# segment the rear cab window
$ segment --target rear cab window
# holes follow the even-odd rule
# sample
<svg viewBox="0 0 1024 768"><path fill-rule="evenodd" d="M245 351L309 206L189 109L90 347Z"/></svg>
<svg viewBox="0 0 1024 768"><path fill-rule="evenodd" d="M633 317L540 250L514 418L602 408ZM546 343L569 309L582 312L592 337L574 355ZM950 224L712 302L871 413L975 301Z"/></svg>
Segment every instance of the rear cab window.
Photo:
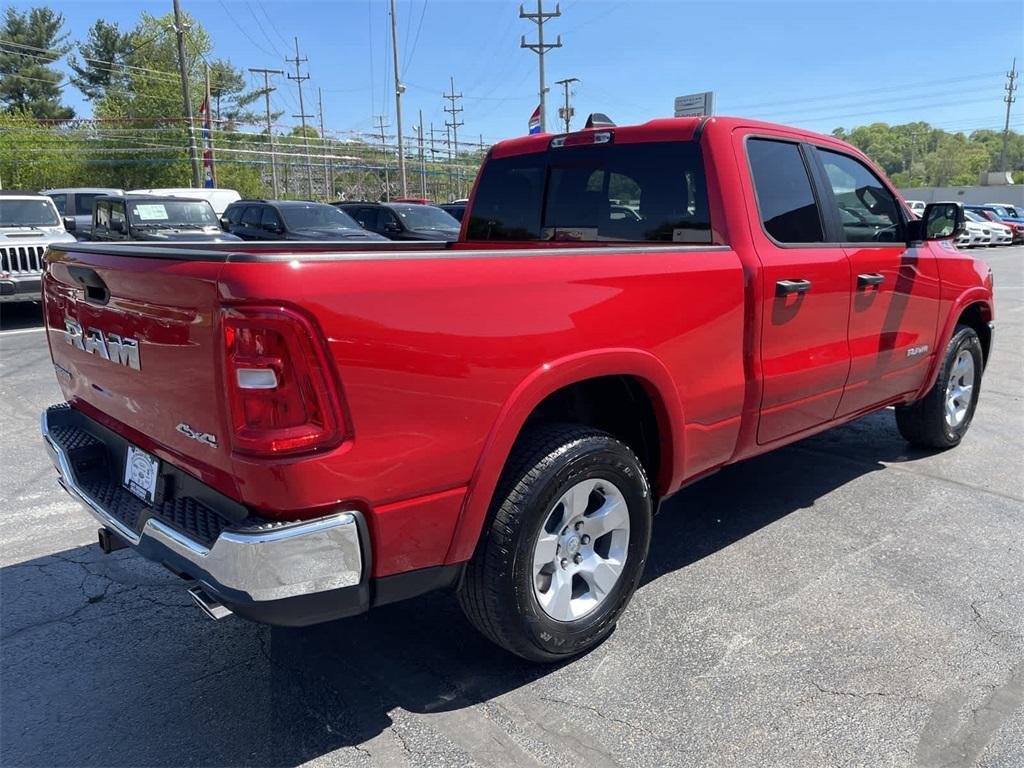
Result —
<svg viewBox="0 0 1024 768"><path fill-rule="evenodd" d="M468 240L500 241L521 240L593 242L671 242L691 244L711 244L712 236L703 162L699 146L693 141L652 142L615 144L613 140L607 143L552 147L544 151L488 160L479 180L467 228Z"/></svg>

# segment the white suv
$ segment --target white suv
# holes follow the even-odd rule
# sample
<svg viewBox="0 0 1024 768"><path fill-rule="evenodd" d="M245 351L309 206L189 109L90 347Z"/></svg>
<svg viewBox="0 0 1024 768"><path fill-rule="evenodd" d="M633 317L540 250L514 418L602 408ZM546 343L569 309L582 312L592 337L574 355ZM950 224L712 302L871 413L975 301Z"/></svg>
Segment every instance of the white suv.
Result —
<svg viewBox="0 0 1024 768"><path fill-rule="evenodd" d="M51 243L75 242L75 238L66 231L53 201L50 197L28 192L0 191L0 302L39 301L44 253Z"/></svg>

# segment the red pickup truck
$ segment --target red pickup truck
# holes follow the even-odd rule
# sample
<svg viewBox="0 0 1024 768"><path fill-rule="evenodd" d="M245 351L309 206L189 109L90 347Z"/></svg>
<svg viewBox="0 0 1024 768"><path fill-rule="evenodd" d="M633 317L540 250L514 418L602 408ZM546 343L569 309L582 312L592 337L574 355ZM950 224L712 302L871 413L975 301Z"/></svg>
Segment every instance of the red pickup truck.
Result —
<svg viewBox="0 0 1024 768"><path fill-rule="evenodd" d="M893 405L897 429L913 443L942 449L958 444L971 423L993 334L992 276L985 264L952 246L964 215L957 203L935 203L917 220L866 156L832 137L736 118L686 118L515 139L495 145L483 163L457 243L69 244L51 247L43 283L49 349L67 403L46 410L41 428L64 487L100 521L100 543L107 551L127 545L189 580L190 593L206 612L292 626L327 621L438 588L453 588L470 621L497 644L530 660L556 660L588 649L609 633L641 579L658 502L708 472Z"/></svg>

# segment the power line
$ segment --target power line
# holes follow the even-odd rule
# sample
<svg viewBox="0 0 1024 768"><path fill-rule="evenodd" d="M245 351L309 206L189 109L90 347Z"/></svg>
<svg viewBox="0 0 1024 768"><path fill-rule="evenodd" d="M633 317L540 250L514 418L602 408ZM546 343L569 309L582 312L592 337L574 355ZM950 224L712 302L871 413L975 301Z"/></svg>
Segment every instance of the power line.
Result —
<svg viewBox="0 0 1024 768"><path fill-rule="evenodd" d="M538 29L538 42L529 44L526 42L525 35L521 36L520 48L528 48L537 54L539 58L539 69L540 131L546 134L546 110L545 95L547 91L545 80L544 55L547 51L562 47L560 35L558 35L556 42L545 44L544 39L544 23L548 20L562 16L557 2L555 12L543 12L542 0L537 0L537 13L526 13L521 5L519 11L519 18L529 20L535 23Z"/></svg>
<svg viewBox="0 0 1024 768"><path fill-rule="evenodd" d="M904 96L909 93L915 93L918 89L935 85L945 85L976 81L1002 75L1002 72L989 72L972 75L967 75L957 78L945 78L915 83L835 93L823 96L815 96L798 99L775 100L757 103L740 103L729 108L735 110L742 110L780 106L841 100L849 97L894 92Z"/></svg>

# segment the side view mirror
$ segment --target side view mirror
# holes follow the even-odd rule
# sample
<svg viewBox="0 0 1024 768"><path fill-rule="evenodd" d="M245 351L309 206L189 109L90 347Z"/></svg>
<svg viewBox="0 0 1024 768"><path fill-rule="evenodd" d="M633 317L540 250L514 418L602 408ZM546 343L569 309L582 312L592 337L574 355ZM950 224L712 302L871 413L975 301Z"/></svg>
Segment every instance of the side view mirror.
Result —
<svg viewBox="0 0 1024 768"><path fill-rule="evenodd" d="M125 233L125 225L124 221L120 220L112 220L110 223L110 230L117 233Z"/></svg>
<svg viewBox="0 0 1024 768"><path fill-rule="evenodd" d="M278 234L282 233L285 230L281 224L270 223L262 224L262 230L273 233Z"/></svg>
<svg viewBox="0 0 1024 768"><path fill-rule="evenodd" d="M63 216L62 221L63 225L66 231L70 232L74 232L76 229L76 222L75 217L71 216Z"/></svg>
<svg viewBox="0 0 1024 768"><path fill-rule="evenodd" d="M220 216L219 221L220 225L223 230L228 231L230 227L230 221L224 216Z"/></svg>
<svg viewBox="0 0 1024 768"><path fill-rule="evenodd" d="M957 202L940 202L927 204L919 219L908 222L908 237L910 241L929 241L954 239L964 231L966 220L963 205Z"/></svg>
<svg viewBox="0 0 1024 768"><path fill-rule="evenodd" d="M383 228L385 232L396 233L401 232L401 228L399 224L395 222L386 222Z"/></svg>

